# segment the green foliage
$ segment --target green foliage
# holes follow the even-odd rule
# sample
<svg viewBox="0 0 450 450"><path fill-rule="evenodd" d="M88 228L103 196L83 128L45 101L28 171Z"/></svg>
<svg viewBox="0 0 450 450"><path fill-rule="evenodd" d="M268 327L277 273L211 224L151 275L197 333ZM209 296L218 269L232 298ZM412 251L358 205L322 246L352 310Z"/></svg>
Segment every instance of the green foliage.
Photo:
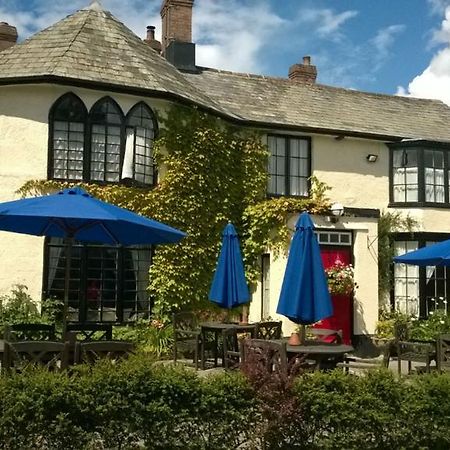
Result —
<svg viewBox="0 0 450 450"><path fill-rule="evenodd" d="M437 310L433 311L430 311L427 319L419 319L413 318L411 319L410 334L410 338L416 340L435 341L440 334L450 333L450 319L445 310Z"/></svg>
<svg viewBox="0 0 450 450"><path fill-rule="evenodd" d="M418 225L418 221L408 215L405 217L399 212L388 212L384 211L379 218L378 227L378 272L379 280L378 284L379 292L379 304L382 309L387 309L386 302L388 295L392 288L393 278L392 267L394 255L395 257L394 243L392 234L396 232L406 231L411 233Z"/></svg>
<svg viewBox="0 0 450 450"><path fill-rule="evenodd" d="M42 313L40 313L36 303L27 292L28 288L24 285L19 284L12 287L11 294L0 295L0 333L3 333L5 325L9 324L24 323L54 323L59 311L61 310L61 302L56 300L45 300L42 304Z"/></svg>
<svg viewBox="0 0 450 450"><path fill-rule="evenodd" d="M256 282L259 278L259 270L257 264L261 255L269 248L276 253L286 251L288 247L291 233L287 225L288 219L299 212L306 211L313 213L326 212L329 208L330 202L326 194L330 188L315 177L311 177L311 196L307 198L293 198L281 197L266 199L248 206L244 211L243 218L244 230L243 253L247 271L247 276L251 282Z"/></svg>
<svg viewBox="0 0 450 450"><path fill-rule="evenodd" d="M113 328L113 339L130 341L136 344L138 348L147 353L150 353L159 359L160 358L166 357L172 352L173 334L173 328L171 324L167 324L155 319L151 320L139 319L133 325Z"/></svg>
<svg viewBox="0 0 450 450"><path fill-rule="evenodd" d="M311 432L309 440L303 448L318 449L346 449L350 450L399 448L404 449L442 449L449 448L449 411L450 379L449 375L404 378L397 380L392 373L386 370L379 370L360 377L349 376L339 371L330 374L316 373L312 376L299 379L296 388L302 413L308 418Z"/></svg>
<svg viewBox="0 0 450 450"><path fill-rule="evenodd" d="M398 338L404 340L408 339L409 330L411 322L411 317L405 314L398 311L391 311L381 310L380 312L379 319L376 326L376 336L379 338L391 339Z"/></svg>
<svg viewBox="0 0 450 450"><path fill-rule="evenodd" d="M17 375L0 377L0 448L9 450L46 449L90 449L99 448L167 450L227 450L240 448L249 450L336 449L449 449L450 442L450 375L422 375L398 379L389 371L381 370L359 377L344 374L340 371L310 374L296 378L293 384L281 384L274 380L261 380L259 389L254 389L240 373L226 373L211 377L199 377L191 370L154 364L148 357L140 355L122 363L113 365L106 360L92 367L76 366L70 374L36 370Z"/></svg>
<svg viewBox="0 0 450 450"><path fill-rule="evenodd" d="M241 443L252 420L254 408L253 392L240 376L226 374L202 382L194 372L179 368L169 368L154 365L147 357L140 356L115 365L106 361L89 368L81 366L75 368L71 376L45 371L30 371L18 376L0 378L0 405L2 412L0 419L0 448L22 450L39 448L60 449L120 448L127 449L141 448L150 449L209 449L226 450L235 448L234 442Z"/></svg>
<svg viewBox="0 0 450 450"><path fill-rule="evenodd" d="M219 253L222 230L228 221L233 222L240 234L248 281L253 283L258 279L260 254L269 247L277 250L286 249L289 241L289 232L286 223L290 215L306 210L314 213L328 209L329 202L325 195L328 187L313 178L311 199L280 198L264 200L265 192L268 177L267 170L268 151L259 134L230 126L221 120L200 112L194 108L173 107L162 120L161 135L154 145L154 154L162 175L160 184L152 190L114 185L79 184L96 197L168 224L187 232L188 236L178 245L158 246L150 270L150 291L155 301L155 312L165 320L173 310L194 308L202 310L214 309L207 296ZM22 195L40 195L73 185L50 180L30 180L17 191Z"/></svg>

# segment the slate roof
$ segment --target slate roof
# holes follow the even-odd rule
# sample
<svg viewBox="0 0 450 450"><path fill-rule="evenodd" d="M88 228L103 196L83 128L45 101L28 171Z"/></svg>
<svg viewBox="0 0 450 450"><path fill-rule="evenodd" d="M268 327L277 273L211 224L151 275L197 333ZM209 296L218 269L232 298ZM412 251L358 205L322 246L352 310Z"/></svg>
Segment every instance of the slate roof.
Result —
<svg viewBox="0 0 450 450"><path fill-rule="evenodd" d="M286 79L234 73L204 68L199 68L198 74L181 73L153 50L116 18L95 4L71 15L20 44L0 52L0 84L40 81L94 84L104 88L118 89L148 95L167 96L198 105L245 124L340 134L371 137L388 140L405 138L450 141L450 108L438 101L367 93L317 84L307 85Z"/></svg>
<svg viewBox="0 0 450 450"><path fill-rule="evenodd" d="M95 4L67 17L54 25L38 33L22 43L0 52L0 83L37 79L45 77L61 78L125 87L132 89L161 93L169 93L187 100L222 112L222 108L195 88L178 70L152 49L110 13L101 9Z"/></svg>
<svg viewBox="0 0 450 450"><path fill-rule="evenodd" d="M347 135L363 135L384 138L408 138L450 141L450 108L441 101L368 93L316 84L312 85L281 78L272 78L214 70L205 68L198 74L186 74L187 78L195 85L200 88L225 109L247 121L263 123L274 126L287 126Z"/></svg>

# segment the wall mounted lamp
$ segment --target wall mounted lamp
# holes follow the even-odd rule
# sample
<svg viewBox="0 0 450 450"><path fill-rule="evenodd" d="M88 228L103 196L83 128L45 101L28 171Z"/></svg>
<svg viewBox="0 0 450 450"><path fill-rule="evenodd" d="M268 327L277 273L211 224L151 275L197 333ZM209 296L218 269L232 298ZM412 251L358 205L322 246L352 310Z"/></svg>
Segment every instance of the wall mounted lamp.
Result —
<svg viewBox="0 0 450 450"><path fill-rule="evenodd" d="M378 155L374 154L369 154L366 156L366 160L371 163L373 163L377 161L378 157Z"/></svg>
<svg viewBox="0 0 450 450"><path fill-rule="evenodd" d="M330 222L331 223L336 223L339 221L339 217L341 217L344 213L344 208L342 204L340 203L333 203L335 204L331 205L330 210L332 215L330 216L326 216L326 221Z"/></svg>

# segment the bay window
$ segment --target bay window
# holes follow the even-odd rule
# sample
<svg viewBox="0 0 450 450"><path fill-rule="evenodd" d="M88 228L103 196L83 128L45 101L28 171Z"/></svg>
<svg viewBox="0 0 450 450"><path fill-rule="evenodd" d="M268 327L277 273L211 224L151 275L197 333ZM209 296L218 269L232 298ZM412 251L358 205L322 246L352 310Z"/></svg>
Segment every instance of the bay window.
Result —
<svg viewBox="0 0 450 450"><path fill-rule="evenodd" d="M391 162L390 195L391 204L401 206L420 206L427 205L439 207L449 205L449 197L448 152L450 148L449 144L424 141L408 141L389 145L391 149Z"/></svg>

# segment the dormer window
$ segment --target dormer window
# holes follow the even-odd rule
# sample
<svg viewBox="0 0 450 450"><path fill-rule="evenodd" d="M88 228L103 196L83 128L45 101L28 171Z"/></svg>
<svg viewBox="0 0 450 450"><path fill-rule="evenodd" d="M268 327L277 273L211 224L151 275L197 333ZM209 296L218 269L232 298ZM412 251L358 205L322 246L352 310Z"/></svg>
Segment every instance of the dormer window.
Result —
<svg viewBox="0 0 450 450"><path fill-rule="evenodd" d="M50 133L49 166L48 175L50 179L107 183L122 183L151 186L157 181L152 151L153 143L155 137L156 123L152 110L143 102L136 104L125 117L120 107L111 97L105 97L96 102L88 113L82 100L70 92L56 101L50 113Z"/></svg>

